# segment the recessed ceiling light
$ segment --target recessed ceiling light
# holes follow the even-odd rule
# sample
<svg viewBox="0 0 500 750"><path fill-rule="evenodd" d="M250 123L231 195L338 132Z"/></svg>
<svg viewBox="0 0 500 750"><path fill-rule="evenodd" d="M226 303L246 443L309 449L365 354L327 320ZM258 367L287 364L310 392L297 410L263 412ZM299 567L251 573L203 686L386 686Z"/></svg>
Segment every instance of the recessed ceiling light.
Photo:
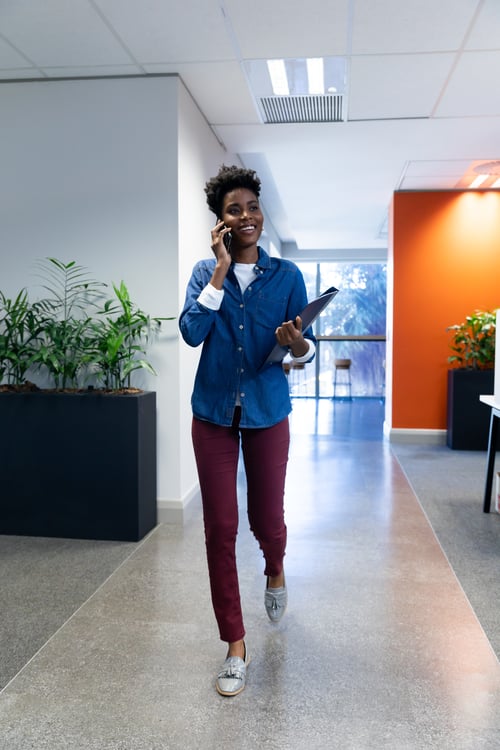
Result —
<svg viewBox="0 0 500 750"><path fill-rule="evenodd" d="M267 64L269 75L271 81L273 92L276 95L289 96L289 88L287 74L284 60L280 59L274 59L272 60L267 60Z"/></svg>
<svg viewBox="0 0 500 750"><path fill-rule="evenodd" d="M487 174L480 174L470 183L469 188L477 188L485 182L489 175Z"/></svg>
<svg viewBox="0 0 500 750"><path fill-rule="evenodd" d="M327 57L323 58L296 58L257 60L246 60L244 64L253 92L259 96L314 96L335 93L343 94L346 90L347 68L347 60L342 57Z"/></svg>
<svg viewBox="0 0 500 750"><path fill-rule="evenodd" d="M322 95L325 93L324 72L323 58L308 58L306 62L308 81L308 93L311 95Z"/></svg>
<svg viewBox="0 0 500 750"><path fill-rule="evenodd" d="M336 122L344 122L343 106L345 93L347 89L347 59L342 57L327 57L323 58L294 58L242 61L243 70L263 122L267 124L289 123Z"/></svg>

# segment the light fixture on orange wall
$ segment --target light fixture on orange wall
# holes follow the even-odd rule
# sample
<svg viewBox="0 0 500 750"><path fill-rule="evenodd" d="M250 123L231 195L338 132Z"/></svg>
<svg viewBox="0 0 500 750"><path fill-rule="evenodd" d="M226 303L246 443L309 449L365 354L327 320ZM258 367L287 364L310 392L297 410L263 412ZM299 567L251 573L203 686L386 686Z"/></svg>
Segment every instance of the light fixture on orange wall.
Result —
<svg viewBox="0 0 500 750"><path fill-rule="evenodd" d="M500 188L500 160L492 160L494 161L476 163L472 170L472 172L476 175L468 185L469 188L474 189L481 187L484 189L487 188Z"/></svg>
<svg viewBox="0 0 500 750"><path fill-rule="evenodd" d="M481 173L476 176L471 183L470 182L469 188L473 189L479 187L485 183L489 176L487 173Z"/></svg>

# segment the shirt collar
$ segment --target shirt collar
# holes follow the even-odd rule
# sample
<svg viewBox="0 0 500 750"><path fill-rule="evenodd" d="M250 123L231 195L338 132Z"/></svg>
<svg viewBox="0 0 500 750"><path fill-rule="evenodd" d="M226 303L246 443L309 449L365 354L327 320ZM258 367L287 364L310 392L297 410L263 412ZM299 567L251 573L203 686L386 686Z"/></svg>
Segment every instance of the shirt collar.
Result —
<svg viewBox="0 0 500 750"><path fill-rule="evenodd" d="M271 266L271 260L269 255L264 251L262 247L258 246L258 259L254 267L254 268L257 273L261 273L270 268Z"/></svg>

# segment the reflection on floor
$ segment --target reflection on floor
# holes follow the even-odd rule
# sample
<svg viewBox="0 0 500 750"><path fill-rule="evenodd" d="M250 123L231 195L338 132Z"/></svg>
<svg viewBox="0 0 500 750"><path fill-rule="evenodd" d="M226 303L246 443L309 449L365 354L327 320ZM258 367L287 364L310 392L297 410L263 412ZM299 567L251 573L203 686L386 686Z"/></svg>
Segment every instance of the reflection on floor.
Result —
<svg viewBox="0 0 500 750"><path fill-rule="evenodd" d="M302 433L314 435L325 435L358 440L382 440L385 405L383 400L374 398L332 399L327 398L323 399L305 398L292 399L292 407L291 428L294 433Z"/></svg>
<svg viewBox="0 0 500 750"><path fill-rule="evenodd" d="M214 678L226 648L218 640L209 598L201 517L198 509L184 527L162 525L137 546L0 538L1 558L9 557L10 577L3 579L2 618L10 621L9 642L3 641L0 656L19 647L14 624L28 618L30 602L45 626L45 641L36 653L29 651L29 636L23 643L25 665L0 694L0 722L3 747L13 750L31 748L57 750L215 750L221 748L287 750L478 750L500 746L500 673L497 659L406 478L382 435L381 404L351 404L350 411L340 403L320 402L310 410L296 398L291 422L293 435L287 479L287 520L289 535L286 563L290 602L287 614L277 627L268 622L263 605L263 561L249 530L244 508L244 482L241 476L241 516L238 550L241 590L251 661L247 688L238 698L224 699L214 691ZM46 550L43 578L54 582L39 589L38 566ZM95 590L89 595L85 567L91 567ZM114 569L109 575L109 561L119 551ZM100 559L103 563L101 581L95 569ZM81 567L70 566L72 550Z"/></svg>

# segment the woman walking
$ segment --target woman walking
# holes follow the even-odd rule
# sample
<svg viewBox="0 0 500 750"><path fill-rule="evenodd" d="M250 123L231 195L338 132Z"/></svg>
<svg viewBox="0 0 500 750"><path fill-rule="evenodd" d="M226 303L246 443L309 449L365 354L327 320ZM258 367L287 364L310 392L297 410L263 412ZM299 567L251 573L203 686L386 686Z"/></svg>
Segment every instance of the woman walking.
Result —
<svg viewBox="0 0 500 750"><path fill-rule="evenodd" d="M221 639L228 644L226 659L217 677L216 688L221 695L234 696L244 690L249 656L246 646L236 560L236 540L238 528L237 470L241 445L247 484L247 510L250 527L264 555L266 580L264 603L268 617L275 623L281 619L287 604L287 591L283 566L286 544L286 528L284 516L284 489L289 446L288 414L292 411L288 383L281 362L267 363L266 358L276 343L286 348L297 362L307 362L315 355L315 340L310 329L304 332L299 314L308 302L302 273L292 262L269 256L258 244L263 227L263 215L259 203L260 181L255 172L234 166L222 166L217 175L206 183L205 190L209 208L217 218L210 236L214 258L199 261L193 269L179 323L183 339L191 346L203 345L192 394L192 436L202 497L207 555L212 601Z"/></svg>

